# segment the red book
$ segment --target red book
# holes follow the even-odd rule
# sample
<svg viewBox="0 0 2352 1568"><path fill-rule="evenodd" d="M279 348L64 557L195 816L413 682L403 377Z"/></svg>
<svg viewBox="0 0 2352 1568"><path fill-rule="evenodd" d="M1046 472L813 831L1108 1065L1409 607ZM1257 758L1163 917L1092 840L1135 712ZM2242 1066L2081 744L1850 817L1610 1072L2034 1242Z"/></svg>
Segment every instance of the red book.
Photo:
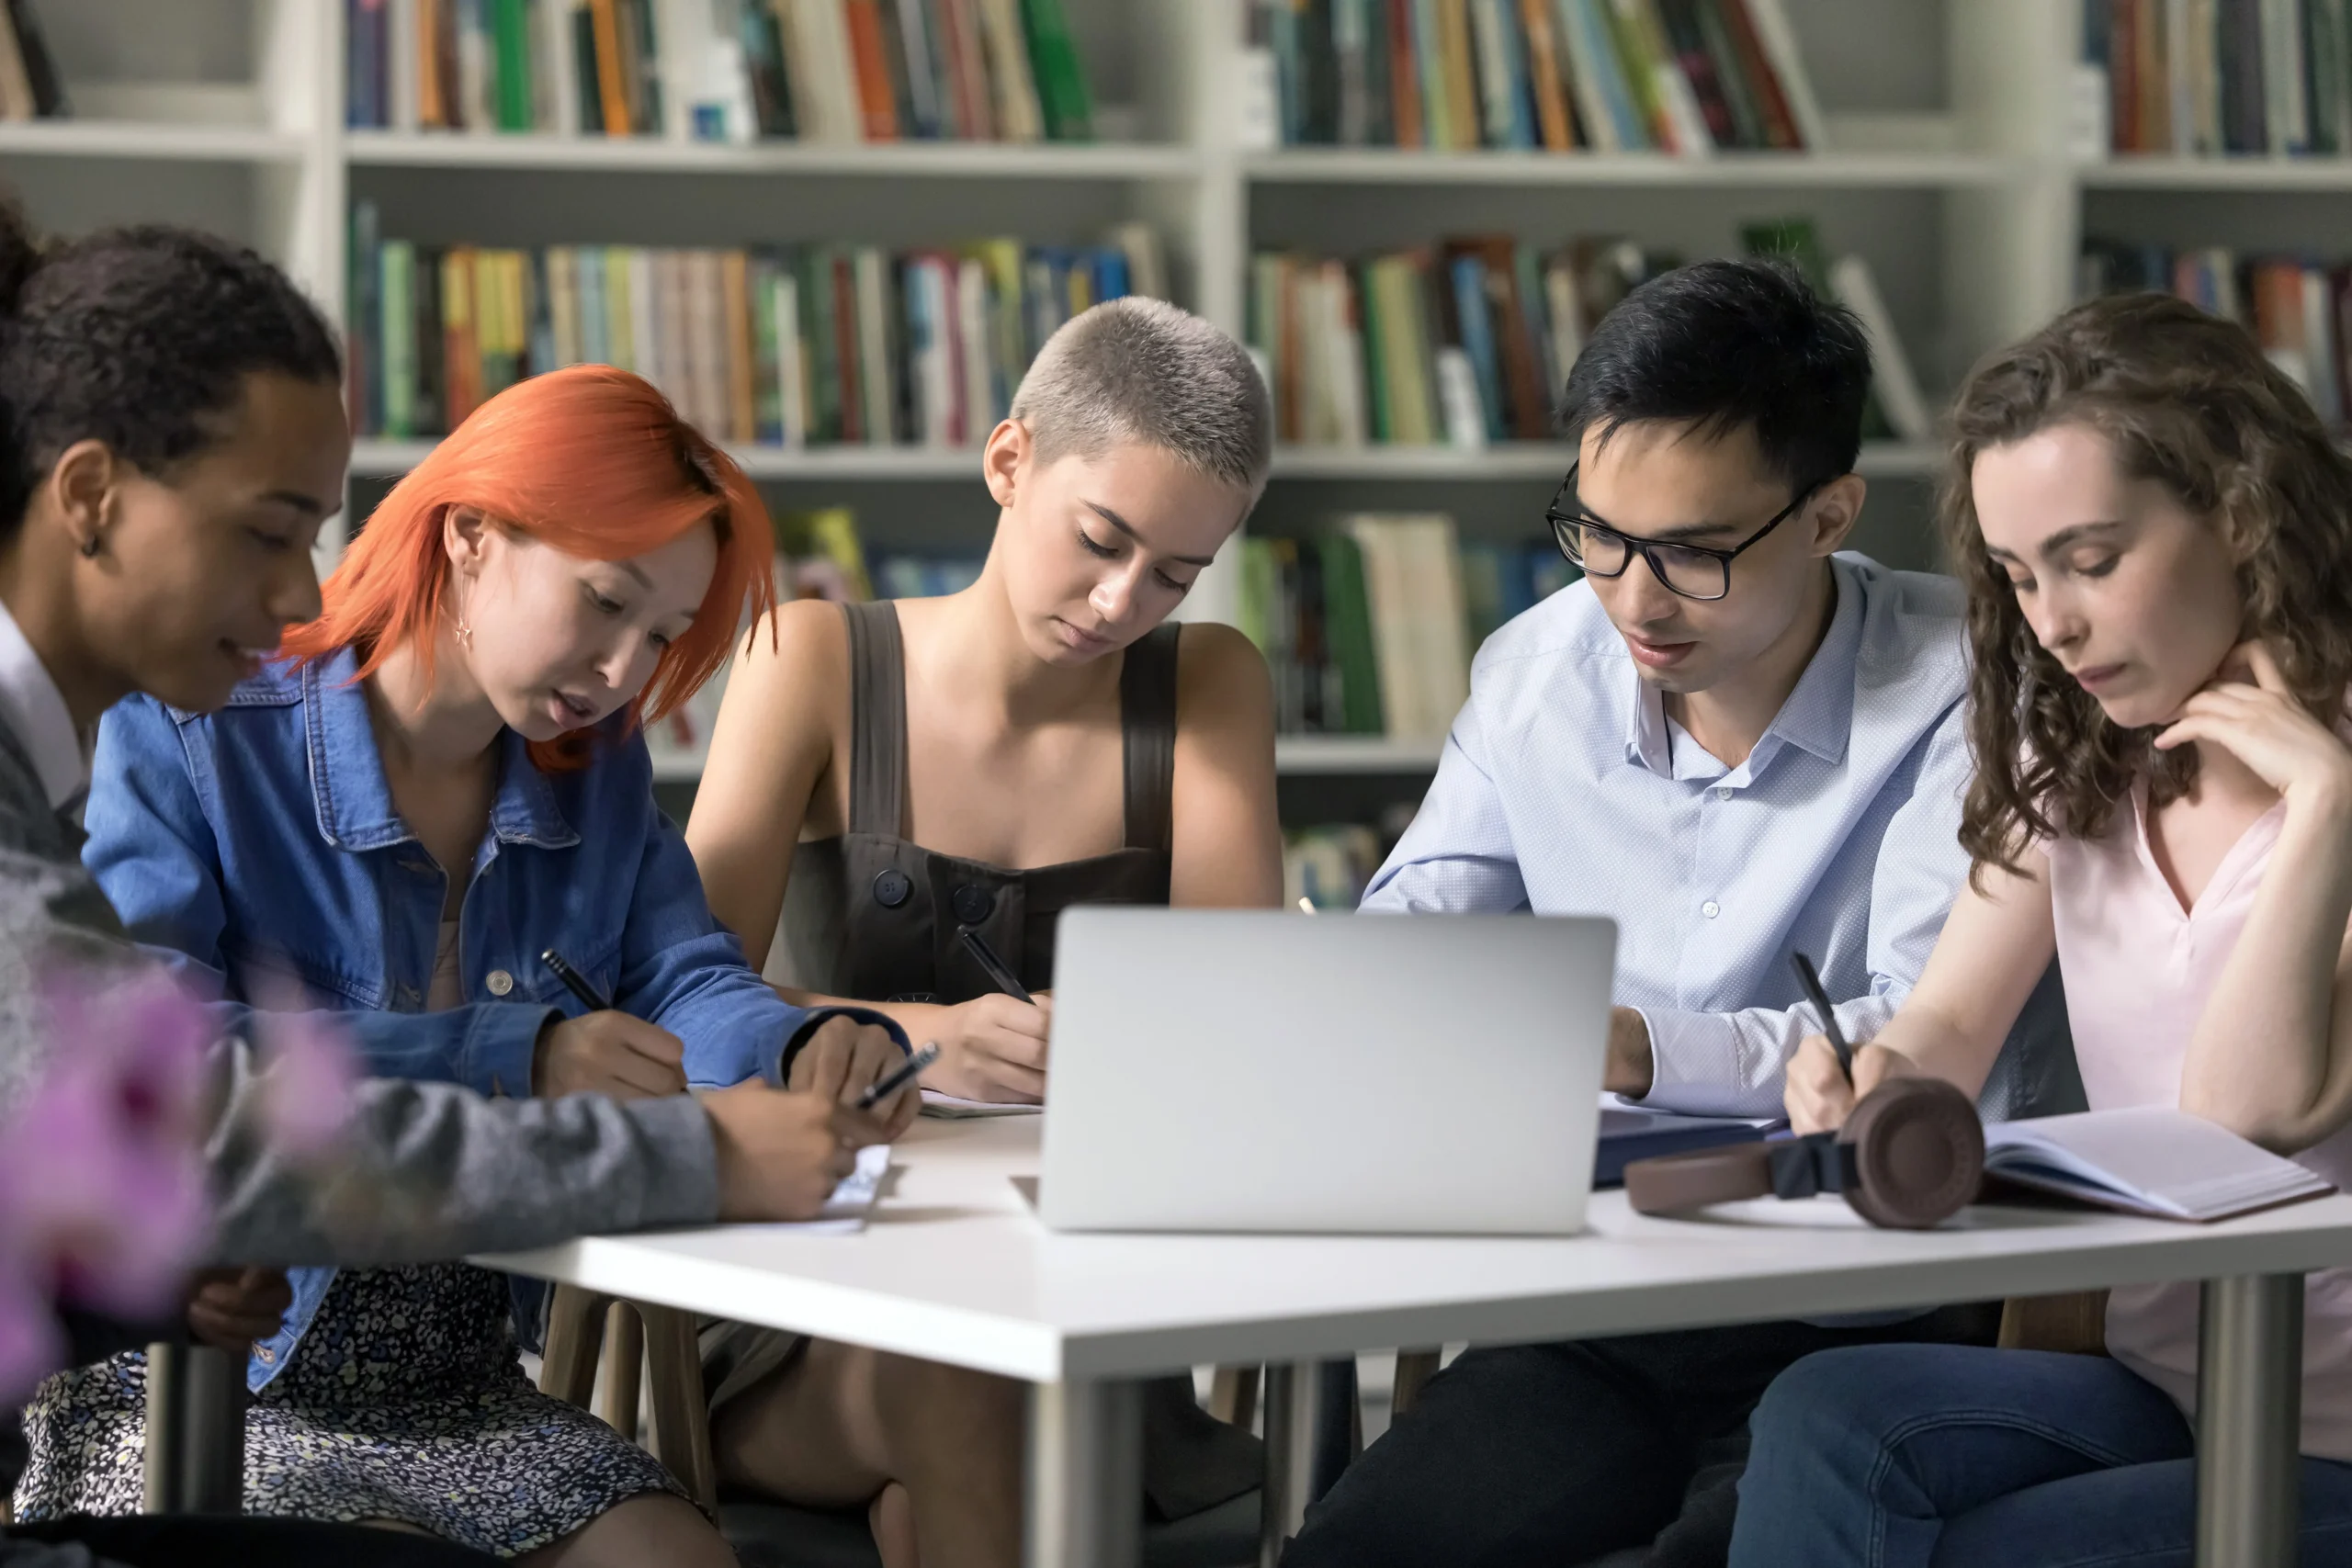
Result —
<svg viewBox="0 0 2352 1568"><path fill-rule="evenodd" d="M1412 0L1386 0L1387 41L1391 58L1390 77L1396 142L1398 147L1417 148L1429 145L1423 121L1424 109L1412 30Z"/></svg>
<svg viewBox="0 0 2352 1568"><path fill-rule="evenodd" d="M1737 59L1741 74L1752 86L1770 147L1777 150L1802 151L1804 143L1782 89L1743 0L1715 0Z"/></svg>
<svg viewBox="0 0 2352 1568"><path fill-rule="evenodd" d="M863 112L865 139L871 141L888 141L899 139L896 106L886 41L876 0L845 0L845 9L857 75L857 91Z"/></svg>

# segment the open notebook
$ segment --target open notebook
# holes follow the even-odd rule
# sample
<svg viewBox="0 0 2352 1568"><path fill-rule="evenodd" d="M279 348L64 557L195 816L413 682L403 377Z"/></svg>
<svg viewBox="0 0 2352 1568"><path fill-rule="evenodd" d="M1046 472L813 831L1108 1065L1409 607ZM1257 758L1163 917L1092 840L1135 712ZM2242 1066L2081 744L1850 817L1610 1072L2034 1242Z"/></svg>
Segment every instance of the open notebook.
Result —
<svg viewBox="0 0 2352 1568"><path fill-rule="evenodd" d="M875 1145L860 1149L854 1169L840 1181L817 1216L808 1221L763 1223L746 1227L777 1232L819 1235L853 1235L863 1231L879 1195L889 1163L891 1145Z"/></svg>
<svg viewBox="0 0 2352 1568"><path fill-rule="evenodd" d="M1043 1104L991 1102L969 1100L925 1088L922 1092L922 1114L936 1118L964 1119L1041 1114Z"/></svg>
<svg viewBox="0 0 2352 1568"><path fill-rule="evenodd" d="M2211 1221L2328 1193L2333 1186L2300 1164L2270 1153L2211 1122L2173 1108L2143 1107L2076 1113L1986 1126L1986 1175L2125 1212L2195 1221Z"/></svg>
<svg viewBox="0 0 2352 1568"><path fill-rule="evenodd" d="M1600 1122L1595 1158L1595 1188L1605 1189L1623 1185L1624 1166L1634 1160L1669 1156L1730 1144L1758 1141L1785 1120L1779 1117L1747 1118L1685 1114L1645 1106L1606 1091L1600 1096Z"/></svg>

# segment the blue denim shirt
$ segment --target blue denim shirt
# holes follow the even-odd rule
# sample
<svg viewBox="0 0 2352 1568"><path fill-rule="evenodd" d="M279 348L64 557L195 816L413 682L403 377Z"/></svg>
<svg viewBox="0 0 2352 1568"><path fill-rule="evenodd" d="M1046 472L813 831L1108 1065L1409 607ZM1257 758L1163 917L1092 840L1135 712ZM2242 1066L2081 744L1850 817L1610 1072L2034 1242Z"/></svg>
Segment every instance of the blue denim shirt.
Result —
<svg viewBox="0 0 2352 1568"><path fill-rule="evenodd" d="M463 1006L424 1013L448 881L394 808L350 651L305 671L277 664L241 685L219 715L192 715L136 696L111 710L101 727L86 816L85 863L133 935L218 1004L232 1029L254 1008L335 1010L374 1076L458 1082L486 1095L529 1095L536 1040L550 1016L585 1012L538 959L554 947L615 1005L681 1037L689 1081L706 1089L763 1076L779 1083L787 1049L824 1015L787 1004L744 963L739 942L710 915L691 854L652 798L650 761L639 737L605 734L589 767L569 773L543 773L507 730L498 785L458 917ZM333 1269L294 1269L295 1302L277 1337L257 1346L248 1372L256 1391L285 1366L333 1280ZM526 1328L537 1321L537 1290L516 1299Z"/></svg>

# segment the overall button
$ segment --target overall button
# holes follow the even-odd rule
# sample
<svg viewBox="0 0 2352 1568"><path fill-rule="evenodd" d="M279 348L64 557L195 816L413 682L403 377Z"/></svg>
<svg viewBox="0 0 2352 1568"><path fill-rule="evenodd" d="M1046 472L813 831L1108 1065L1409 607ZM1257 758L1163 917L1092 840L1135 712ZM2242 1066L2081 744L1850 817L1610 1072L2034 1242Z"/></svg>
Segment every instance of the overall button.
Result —
<svg viewBox="0 0 2352 1568"><path fill-rule="evenodd" d="M895 868L887 868L876 874L872 883L872 892L876 902L884 908L895 909L905 904L910 895L911 884L904 873Z"/></svg>
<svg viewBox="0 0 2352 1568"><path fill-rule="evenodd" d="M510 994L514 987L514 982L510 973L502 969L494 969L486 976L486 987L494 997L503 998Z"/></svg>
<svg viewBox="0 0 2352 1568"><path fill-rule="evenodd" d="M967 884L956 889L951 899L951 907L959 922L967 927L982 925L993 912L996 901L994 894L984 886Z"/></svg>
<svg viewBox="0 0 2352 1568"><path fill-rule="evenodd" d="M1702 912L1704 917L1711 919L1717 918L1720 912L1720 908L1717 902L1713 900L1709 900L1702 905Z"/></svg>

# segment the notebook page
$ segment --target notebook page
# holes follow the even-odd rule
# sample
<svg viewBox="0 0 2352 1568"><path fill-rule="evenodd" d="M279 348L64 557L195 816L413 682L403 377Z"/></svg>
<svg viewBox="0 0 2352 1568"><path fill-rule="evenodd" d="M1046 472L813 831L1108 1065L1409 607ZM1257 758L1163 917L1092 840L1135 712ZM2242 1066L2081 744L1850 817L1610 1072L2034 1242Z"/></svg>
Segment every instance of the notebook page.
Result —
<svg viewBox="0 0 2352 1568"><path fill-rule="evenodd" d="M1988 1171L2093 1196L2105 1195L2142 1209L2192 1219L2214 1218L2330 1190L2329 1184L2301 1166L2268 1152L2208 1121L2169 1107L2137 1107L1995 1124L1986 1128Z"/></svg>
<svg viewBox="0 0 2352 1568"><path fill-rule="evenodd" d="M1041 1114L1044 1108L1041 1103L1008 1103L976 1100L947 1094L926 1087L922 1090L922 1114L936 1118L961 1119Z"/></svg>
<svg viewBox="0 0 2352 1568"><path fill-rule="evenodd" d="M876 1202L889 1163L891 1145L875 1145L860 1149L854 1171L839 1182L817 1217L807 1221L762 1223L747 1227L777 1232L817 1235L851 1235L862 1232Z"/></svg>

